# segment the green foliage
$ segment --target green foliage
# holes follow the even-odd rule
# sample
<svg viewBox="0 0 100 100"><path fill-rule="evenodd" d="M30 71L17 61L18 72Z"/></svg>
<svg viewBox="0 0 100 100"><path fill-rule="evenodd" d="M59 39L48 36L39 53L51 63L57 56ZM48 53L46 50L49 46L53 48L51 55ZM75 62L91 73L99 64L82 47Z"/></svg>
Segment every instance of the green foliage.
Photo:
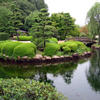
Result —
<svg viewBox="0 0 100 100"><path fill-rule="evenodd" d="M23 56L34 57L36 52L36 46L32 43L25 43L23 44L22 44L16 47L13 52L13 57L17 58L18 56L23 57Z"/></svg>
<svg viewBox="0 0 100 100"><path fill-rule="evenodd" d="M7 55L8 56L12 56L13 54L13 52L14 48L23 43L19 42L15 42L9 41L4 44L3 45L2 50L1 48L1 53Z"/></svg>
<svg viewBox="0 0 100 100"><path fill-rule="evenodd" d="M29 16L28 15L25 19L25 29L31 32L32 32L32 28L31 30L33 24L35 23L35 19L38 18L39 13L40 12L36 10L36 11L30 13ZM33 31L34 31L34 30L33 29Z"/></svg>
<svg viewBox="0 0 100 100"><path fill-rule="evenodd" d="M1 50L4 45L6 42L4 41L0 41L0 55L1 53L2 50Z"/></svg>
<svg viewBox="0 0 100 100"><path fill-rule="evenodd" d="M9 20L9 16L13 14L12 13L10 10L3 6L0 6L0 32L5 32L3 31L7 32L6 29L7 29L7 25Z"/></svg>
<svg viewBox="0 0 100 100"><path fill-rule="evenodd" d="M32 40L32 36L19 36L19 41L31 41ZM16 41L18 39L16 36Z"/></svg>
<svg viewBox="0 0 100 100"><path fill-rule="evenodd" d="M55 38L50 38L46 40L48 41L46 42L53 43L58 43L58 40Z"/></svg>
<svg viewBox="0 0 100 100"><path fill-rule="evenodd" d="M61 43L59 44L61 49L63 50L65 54L72 53L76 53L81 54L85 52L90 51L90 47L89 49L87 46L86 47L84 43L77 41L66 41L68 42Z"/></svg>
<svg viewBox="0 0 100 100"><path fill-rule="evenodd" d="M71 50L68 46L64 46L63 49L64 53L72 52L71 51Z"/></svg>
<svg viewBox="0 0 100 100"><path fill-rule="evenodd" d="M40 43L39 44L43 43L43 47L45 47L46 42L46 38L47 39L53 35L54 35L55 31L56 33L56 28L53 26L51 24L48 11L47 9L41 9L39 13L36 14L38 14L37 17L34 18L34 22L31 29L30 28L30 32L33 37L33 41L37 42L36 43L37 45L39 41Z"/></svg>
<svg viewBox="0 0 100 100"><path fill-rule="evenodd" d="M30 28L26 23L25 25L25 20L26 18L30 13L36 11L34 10L40 11L40 9L45 8L47 9L47 5L45 4L44 0L15 0L17 1L13 0L1 0L0 3L0 31L3 32L7 32L12 36L16 34L16 30L26 30L27 32L28 28Z"/></svg>
<svg viewBox="0 0 100 100"><path fill-rule="evenodd" d="M51 56L56 55L59 50L60 50L60 46L58 44L54 43L47 43L45 48L44 51L44 55Z"/></svg>
<svg viewBox="0 0 100 100"><path fill-rule="evenodd" d="M23 56L34 57L36 53L36 46L32 43L23 43L16 41L18 42L8 41L3 41L1 42L0 43L0 56L5 55L10 57L17 58L18 56L23 57Z"/></svg>
<svg viewBox="0 0 100 100"><path fill-rule="evenodd" d="M93 39L94 39L96 35L99 35L99 45L100 43L100 19L99 14L100 16L100 9L99 11L100 7L100 2L96 2L92 8L88 11L87 16L87 20L89 33L90 33Z"/></svg>
<svg viewBox="0 0 100 100"><path fill-rule="evenodd" d="M37 80L37 82L33 80L27 79L23 80L25 79L17 79L19 78L13 79L13 78L11 79L0 79L0 91L2 91L3 93L0 92L0 99L3 100L15 100L13 99L20 100L34 100L32 99L37 100L68 100L65 98L54 89L51 85L38 82Z"/></svg>
<svg viewBox="0 0 100 100"><path fill-rule="evenodd" d="M75 20L71 17L69 13L54 13L56 14L52 14L50 18L51 18L52 24L53 26L57 28L58 32L58 34L54 36L56 36L56 38L57 38L61 40L61 39L65 39L67 34L68 36L72 30L73 31L74 31L76 26L75 26L74 22Z"/></svg>
<svg viewBox="0 0 100 100"><path fill-rule="evenodd" d="M9 34L7 33L0 32L0 41L9 39Z"/></svg>

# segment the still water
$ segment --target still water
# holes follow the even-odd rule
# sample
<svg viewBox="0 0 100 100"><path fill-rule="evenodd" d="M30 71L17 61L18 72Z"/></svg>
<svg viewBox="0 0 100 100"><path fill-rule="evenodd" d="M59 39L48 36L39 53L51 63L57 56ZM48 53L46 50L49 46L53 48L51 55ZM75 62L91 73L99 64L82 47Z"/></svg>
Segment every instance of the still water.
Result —
<svg viewBox="0 0 100 100"><path fill-rule="evenodd" d="M61 64L49 65L43 65L42 67L38 66L34 66L22 65L12 65L0 63L0 78L13 78L17 77L26 79L27 78L34 79L40 81L47 82L54 86L57 90L63 94L68 97L68 100L100 100L100 51L96 51L94 55L91 58L82 60L83 61L73 62L65 63Z"/></svg>

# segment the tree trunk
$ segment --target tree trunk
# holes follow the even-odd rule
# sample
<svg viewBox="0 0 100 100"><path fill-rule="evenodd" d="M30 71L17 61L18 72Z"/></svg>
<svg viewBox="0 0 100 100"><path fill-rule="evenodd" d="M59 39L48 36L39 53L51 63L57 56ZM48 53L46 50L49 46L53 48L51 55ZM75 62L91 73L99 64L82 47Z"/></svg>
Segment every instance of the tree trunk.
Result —
<svg viewBox="0 0 100 100"><path fill-rule="evenodd" d="M100 45L100 32L99 35L99 40L98 44Z"/></svg>
<svg viewBox="0 0 100 100"><path fill-rule="evenodd" d="M19 34L17 32L17 39L19 42Z"/></svg>

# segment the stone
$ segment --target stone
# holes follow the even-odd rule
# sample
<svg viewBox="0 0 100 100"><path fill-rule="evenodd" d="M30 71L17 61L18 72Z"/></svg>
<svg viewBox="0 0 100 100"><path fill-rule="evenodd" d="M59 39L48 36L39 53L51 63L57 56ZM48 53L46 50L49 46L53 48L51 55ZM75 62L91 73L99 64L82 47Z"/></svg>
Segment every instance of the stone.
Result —
<svg viewBox="0 0 100 100"><path fill-rule="evenodd" d="M44 56L45 59L50 59L52 58L48 56Z"/></svg>
<svg viewBox="0 0 100 100"><path fill-rule="evenodd" d="M28 58L28 56L24 56L23 58L22 56L22 59L27 60Z"/></svg>
<svg viewBox="0 0 100 100"><path fill-rule="evenodd" d="M61 58L58 56L54 56L51 58Z"/></svg>
<svg viewBox="0 0 100 100"><path fill-rule="evenodd" d="M43 57L42 55L38 54L33 58L40 59L44 58Z"/></svg>
<svg viewBox="0 0 100 100"><path fill-rule="evenodd" d="M79 54L75 53L71 56L76 60L79 58Z"/></svg>
<svg viewBox="0 0 100 100"><path fill-rule="evenodd" d="M19 56L16 58L19 60L22 58Z"/></svg>

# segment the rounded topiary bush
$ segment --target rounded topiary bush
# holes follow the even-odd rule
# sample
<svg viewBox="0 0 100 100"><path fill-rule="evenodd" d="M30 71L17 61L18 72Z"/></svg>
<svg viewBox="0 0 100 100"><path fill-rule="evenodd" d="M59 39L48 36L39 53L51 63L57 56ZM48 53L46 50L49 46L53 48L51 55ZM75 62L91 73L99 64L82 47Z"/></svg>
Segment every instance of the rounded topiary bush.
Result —
<svg viewBox="0 0 100 100"><path fill-rule="evenodd" d="M40 82L28 79L21 79L17 78L15 79L11 78L13 79L0 79L0 100L68 100L65 98L55 90L56 89L49 84L41 83Z"/></svg>
<svg viewBox="0 0 100 100"><path fill-rule="evenodd" d="M77 43L73 42L67 42L66 46L68 46L74 53L78 48L78 47Z"/></svg>
<svg viewBox="0 0 100 100"><path fill-rule="evenodd" d="M61 50L63 50L63 52L68 54L69 53L77 53L81 54L85 52L90 51L90 48L89 48L83 43L79 41L68 41L66 42L58 44L60 45Z"/></svg>
<svg viewBox="0 0 100 100"><path fill-rule="evenodd" d="M67 46L63 47L64 54L65 53L71 52L71 49Z"/></svg>
<svg viewBox="0 0 100 100"><path fill-rule="evenodd" d="M56 55L60 48L60 46L58 44L54 43L47 43L45 48L44 51L44 55L51 56Z"/></svg>
<svg viewBox="0 0 100 100"><path fill-rule="evenodd" d="M4 41L0 41L0 52L1 54L1 50L5 43Z"/></svg>
<svg viewBox="0 0 100 100"><path fill-rule="evenodd" d="M9 38L9 34L7 33L0 32L0 41L4 40L8 40Z"/></svg>
<svg viewBox="0 0 100 100"><path fill-rule="evenodd" d="M3 46L1 50L2 54L4 54L8 56L12 56L14 48L23 43L16 41L17 42L9 41L4 44L3 45Z"/></svg>
<svg viewBox="0 0 100 100"><path fill-rule="evenodd" d="M46 40L48 41L46 42L53 43L58 43L58 40L55 38L50 38Z"/></svg>
<svg viewBox="0 0 100 100"><path fill-rule="evenodd" d="M34 57L36 53L35 54L36 50L36 46L32 43L24 43L20 45L15 48L13 53L13 57L15 57L15 58L19 56L21 57L26 56L30 57Z"/></svg>

